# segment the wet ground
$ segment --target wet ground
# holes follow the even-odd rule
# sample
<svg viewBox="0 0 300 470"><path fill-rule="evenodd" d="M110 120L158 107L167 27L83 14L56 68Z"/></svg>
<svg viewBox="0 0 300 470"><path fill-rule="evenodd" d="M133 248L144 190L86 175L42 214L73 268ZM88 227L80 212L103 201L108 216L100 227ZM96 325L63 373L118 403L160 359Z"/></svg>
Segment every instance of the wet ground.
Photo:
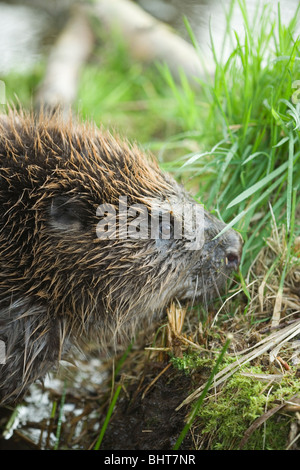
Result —
<svg viewBox="0 0 300 470"><path fill-rule="evenodd" d="M102 449L131 450L171 450L174 446L179 435L185 424L186 408L182 408L178 411L175 411L177 406L184 400L191 385L189 376L169 368L148 391L143 397L143 395L150 383L150 378L144 378L137 388L132 386L127 392L127 396L123 397L105 435L102 445ZM151 365L151 375L160 373L164 365L160 363ZM182 449L193 449L191 438L189 437L180 448Z"/></svg>
<svg viewBox="0 0 300 470"><path fill-rule="evenodd" d="M73 386L67 388L63 407L61 407L62 396L59 391L64 383L57 383L58 387L56 390L50 388L55 382L49 382L45 391L36 385L32 387L30 393L25 400L24 405L19 408L17 413L10 407L0 409L0 428L6 429L0 441L0 450L60 449L90 449L94 448L107 412L110 396L109 389L90 383L88 388L84 385L77 391ZM123 379L123 388L100 447L103 450L171 450L184 426L187 410L184 406L177 412L176 407L185 399L191 387L191 377L162 362L146 363L145 369L139 377ZM193 440L189 436L182 444L181 449L193 449ZM59 443L57 446L58 427L61 420ZM63 411L60 419L59 410ZM56 412L52 411L56 405Z"/></svg>

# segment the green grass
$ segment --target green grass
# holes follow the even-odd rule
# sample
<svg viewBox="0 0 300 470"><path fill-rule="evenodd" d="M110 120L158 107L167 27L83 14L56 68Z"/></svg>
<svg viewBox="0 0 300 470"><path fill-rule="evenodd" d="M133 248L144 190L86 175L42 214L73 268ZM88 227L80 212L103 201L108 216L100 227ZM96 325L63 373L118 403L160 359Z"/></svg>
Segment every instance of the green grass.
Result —
<svg viewBox="0 0 300 470"><path fill-rule="evenodd" d="M230 338L227 339L216 361L212 370L209 378L200 396L195 403L191 412L187 420L186 424L180 434L173 448L175 450L179 449L183 441L190 429L197 415L199 415L200 411L203 406L203 402L211 385L218 370L218 368L221 363L230 343Z"/></svg>
<svg viewBox="0 0 300 470"><path fill-rule="evenodd" d="M192 184L199 187L197 196L210 210L214 210L225 220L241 232L245 242L243 263L244 273L264 243L264 237L270 236L272 215L279 226L284 223L290 236L291 220L292 192L299 189L300 179L300 136L299 103L292 102L298 97L295 82L300 76L299 40L293 40L296 21L299 17L299 7L288 27L282 26L281 11L279 5L277 20L272 22L266 4L258 8L254 26L249 23L245 1L238 2L243 15L245 27L245 37L239 37L233 32L236 45L231 54L224 64L218 62L215 53L216 71L214 79L209 82L201 81L201 101L194 96L194 112L190 113L193 119L185 118L191 106L191 91L186 82L180 87L176 86L168 70L164 70L165 76L174 92L174 97L178 103L178 113L183 123L183 131L192 130L198 132L196 140L201 151L184 156L176 165L175 172L182 177L185 173L193 176ZM230 31L231 14L227 14L228 26L226 31ZM299 233L299 223L294 226L295 233ZM172 165L167 165L168 169L172 171Z"/></svg>
<svg viewBox="0 0 300 470"><path fill-rule="evenodd" d="M43 63L38 64L32 69L26 72L19 73L13 71L5 75L0 75L0 80L3 80L5 84L5 95L7 103L13 103L17 105L21 104L24 108L29 108L33 106L33 97L41 80L42 80L45 69L45 67ZM2 109L6 106L2 105Z"/></svg>
<svg viewBox="0 0 300 470"><path fill-rule="evenodd" d="M162 141L166 135L170 135L179 131L178 123L172 116L175 103L171 91L156 66L152 67L145 67L141 64L132 61L118 33L114 31L111 41L105 47L103 53L103 44L95 56L101 57L101 63L97 61L89 65L82 71L78 96L74 107L82 118L95 121L99 125L103 125L107 128L141 144L146 144L151 140L157 140Z"/></svg>

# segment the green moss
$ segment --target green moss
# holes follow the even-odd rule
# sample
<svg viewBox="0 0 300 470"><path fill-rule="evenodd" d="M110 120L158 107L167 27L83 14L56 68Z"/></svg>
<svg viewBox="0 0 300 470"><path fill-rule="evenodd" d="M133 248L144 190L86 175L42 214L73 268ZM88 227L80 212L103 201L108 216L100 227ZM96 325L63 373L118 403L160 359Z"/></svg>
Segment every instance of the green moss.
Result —
<svg viewBox="0 0 300 470"><path fill-rule="evenodd" d="M199 419L202 437L208 438L213 434L212 449L238 449L240 442L246 431L253 422L276 404L293 396L300 388L300 381L291 373L285 374L279 384L269 384L247 376L241 375L245 372L255 374L262 374L260 367L250 367L235 374L216 395L212 395L204 404L199 413ZM243 448L248 449L285 449L288 436L290 417L276 414L255 430Z"/></svg>
<svg viewBox="0 0 300 470"><path fill-rule="evenodd" d="M209 367L210 369L213 365L213 362L211 358L202 355L195 351L185 352L182 357L172 357L171 360L172 364L178 369L184 371L188 374L192 372L192 370L197 369Z"/></svg>
<svg viewBox="0 0 300 470"><path fill-rule="evenodd" d="M289 399L300 391L300 379L296 377L295 372L292 370L284 374L280 383L272 383L272 375L270 375L270 383L253 378L255 374L267 374L260 366L251 366L242 368L229 379L216 392L212 391L207 396L198 414L196 428L203 447L212 450L224 450L237 449L246 431L256 419L262 416L267 411L283 401ZM294 416L281 413L276 413L254 431L243 448L249 450L260 450L264 449L275 450L286 449L290 424ZM193 351L184 353L183 357L171 359L173 366L189 374L195 372L204 372L204 376L208 376L214 364L214 360L205 354ZM227 356L220 369L227 366L236 359ZM243 374L253 374L253 377L246 376ZM195 388L199 387L198 383Z"/></svg>

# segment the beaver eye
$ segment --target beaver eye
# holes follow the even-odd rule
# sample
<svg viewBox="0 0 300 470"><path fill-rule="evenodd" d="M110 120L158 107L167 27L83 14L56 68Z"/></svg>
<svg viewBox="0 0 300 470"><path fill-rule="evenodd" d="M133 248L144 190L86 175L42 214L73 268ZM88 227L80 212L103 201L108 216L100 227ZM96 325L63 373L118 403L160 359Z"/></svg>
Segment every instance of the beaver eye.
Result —
<svg viewBox="0 0 300 470"><path fill-rule="evenodd" d="M67 230L74 229L79 230L82 226L82 222L80 212L80 208L78 202L71 198L61 196L55 198L51 201L50 212L50 224L55 228L59 230Z"/></svg>
<svg viewBox="0 0 300 470"><path fill-rule="evenodd" d="M161 220L160 219L159 228L159 238L166 239L171 239L173 235L173 227L171 223L172 222Z"/></svg>

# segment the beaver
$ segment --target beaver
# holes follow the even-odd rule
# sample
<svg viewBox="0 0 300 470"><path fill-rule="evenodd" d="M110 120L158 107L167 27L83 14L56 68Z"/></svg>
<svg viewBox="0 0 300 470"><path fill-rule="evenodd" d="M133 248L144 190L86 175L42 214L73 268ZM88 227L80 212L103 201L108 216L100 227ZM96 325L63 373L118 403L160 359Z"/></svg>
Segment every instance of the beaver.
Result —
<svg viewBox="0 0 300 470"><path fill-rule="evenodd" d="M101 348L131 338L138 326L160 315L173 298L188 302L197 299L206 301L222 289L231 272L239 267L241 252L241 237L235 230L229 229L217 236L226 225L206 211L169 175L161 171L154 157L144 154L136 144L131 144L90 123L81 123L63 119L58 112L51 114L9 110L0 120L0 343L4 346L5 355L0 362L0 399L3 404L20 400L31 383L45 376L73 346L79 347L86 342L97 340ZM184 212L191 212L193 208L197 209L187 225L186 234L175 236L176 221L182 222ZM120 199L127 207L126 218L116 217L120 211ZM154 215L156 219L156 229L150 233L150 228ZM198 211L200 215L201 224L193 225ZM145 208L142 225L136 221L143 212ZM195 235L196 245L190 236L191 232ZM133 231L125 236L129 225Z"/></svg>

